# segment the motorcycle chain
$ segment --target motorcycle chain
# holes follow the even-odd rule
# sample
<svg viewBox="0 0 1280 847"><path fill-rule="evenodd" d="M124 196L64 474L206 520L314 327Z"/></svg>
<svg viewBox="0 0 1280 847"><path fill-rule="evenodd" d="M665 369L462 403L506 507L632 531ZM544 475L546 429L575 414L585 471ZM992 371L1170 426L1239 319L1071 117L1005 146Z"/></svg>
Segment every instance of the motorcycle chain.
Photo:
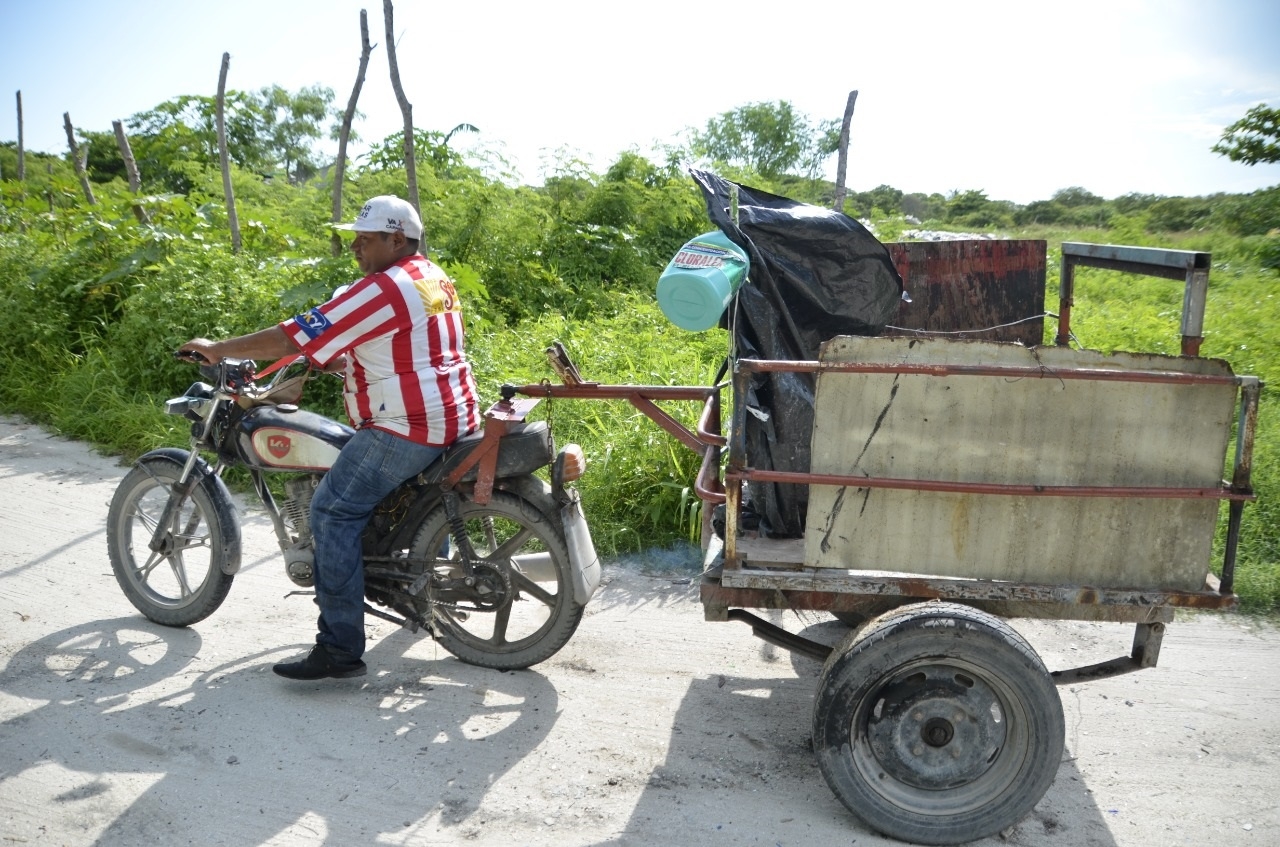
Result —
<svg viewBox="0 0 1280 847"><path fill-rule="evenodd" d="M505 606L505 603L487 607L473 606L432 597L436 589L431 584L432 573L428 572L418 575L405 591L392 587L395 582L402 582L408 575L400 571L386 570L366 570L366 577L378 580L374 587L392 597L400 597L410 602L422 602L423 598L419 596L425 587L427 594L425 601L434 607L454 610L469 613L494 613ZM508 575L498 572L503 581L503 588L508 594L514 590Z"/></svg>

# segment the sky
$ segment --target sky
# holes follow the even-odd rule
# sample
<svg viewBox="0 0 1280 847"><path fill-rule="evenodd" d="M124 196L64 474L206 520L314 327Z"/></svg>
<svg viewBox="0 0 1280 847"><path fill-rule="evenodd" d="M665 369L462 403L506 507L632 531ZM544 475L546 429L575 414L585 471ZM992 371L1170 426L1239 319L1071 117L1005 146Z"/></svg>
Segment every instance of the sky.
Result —
<svg viewBox="0 0 1280 847"><path fill-rule="evenodd" d="M841 118L851 89L859 92L852 127L847 185L857 192L888 184L910 194L982 190L992 199L1028 203L1075 185L1109 199L1128 193L1195 196L1221 192L1241 193L1280 184L1280 164L1246 166L1209 151L1224 129L1258 102L1280 107L1280 0L912 0L789 0L783 1L649 0L633 4L555 0L433 2L398 0L393 16L400 76L418 129L446 131L464 122L482 130L460 142L502 149L527 183L538 183L561 150L602 171L626 149L647 153L724 112L753 102L786 100L814 121ZM404 127L388 71L383 5L375 0L0 0L0 87L9 105L0 108L0 142L17 140L16 92L21 91L27 150L65 152L64 111L78 128L110 132L111 123L183 94L215 95L223 52L231 54L227 88L253 90L275 84L292 91L317 83L333 89L337 106L346 106L360 57L359 11L367 9L373 52L360 100L357 130L366 141L380 139Z"/></svg>

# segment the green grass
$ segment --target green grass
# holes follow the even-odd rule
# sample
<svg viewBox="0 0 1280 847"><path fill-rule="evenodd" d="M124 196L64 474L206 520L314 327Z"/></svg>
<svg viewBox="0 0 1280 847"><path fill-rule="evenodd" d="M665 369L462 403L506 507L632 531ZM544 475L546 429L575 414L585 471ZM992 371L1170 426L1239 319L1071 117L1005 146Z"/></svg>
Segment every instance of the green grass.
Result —
<svg viewBox="0 0 1280 847"><path fill-rule="evenodd" d="M579 484L592 525L593 538L602 552L631 551L684 539L698 540L702 505L691 490L701 459L624 400L545 400L532 417L550 419L558 444L579 443L588 459L588 471ZM578 323L553 314L510 329L469 337L468 345L482 395L492 401L501 383L528 384L555 378L542 351L557 339L564 344L585 380L609 384L710 385L725 355L728 340L721 330L689 334L668 322L650 298L628 297L616 316ZM702 412L701 403L671 402L658 404L692 430Z"/></svg>
<svg viewBox="0 0 1280 847"><path fill-rule="evenodd" d="M1058 311L1061 241L1120 243L1210 252L1213 256L1206 304L1202 356L1227 360L1235 373L1253 375L1274 388L1271 393L1264 387L1259 413L1252 481L1258 500L1245 506L1238 552L1235 589L1244 612L1273 613L1280 611L1280 398L1274 394L1280 382L1280 273L1260 267L1252 253L1252 241L1210 232L1156 237L1134 233L1117 233L1107 230L1067 230L1039 228L1007 235L1019 238L1042 238L1049 241L1046 309ZM1072 335L1086 348L1104 351L1136 351L1176 355L1180 353L1183 282L1093 268L1076 268L1075 293L1071 321ZM1214 567L1219 573L1225 534L1225 503L1215 545ZM1050 320L1046 325L1045 343L1051 343L1058 327ZM1227 458L1235 456L1233 442Z"/></svg>
<svg viewBox="0 0 1280 847"><path fill-rule="evenodd" d="M59 246L48 238L9 234L0 238L0 411L22 414L57 431L129 458L160 445L185 444L186 425L160 412L163 400L180 392L196 377L193 369L173 363L166 351L196 333L220 336L258 328L280 309L276 295L294 285L302 272L193 245L174 246L132 277L129 286L95 287L74 275L82 265L57 257ZM558 443L581 443L590 464L580 484L599 550L607 554L648 549L697 538L701 505L691 491L699 458L625 401L544 401L534 415L551 418ZM586 379L607 383L702 385L711 383L728 347L724 332L686 333L669 324L648 294L610 294L613 312L574 322L550 311L512 327L479 322L467 339L485 403L496 401L501 383L532 383L553 377L542 350L557 339L566 345ZM1058 246L1063 240L1141 244L1213 252L1203 354L1226 359L1235 370L1280 386L1280 354L1275 327L1280 326L1280 274L1262 267L1249 240L1201 232L1157 239L1135 232L1039 229L1005 233L1008 237L1047 239L1050 243L1046 306L1057 310ZM1179 282L1079 268L1072 330L1085 347L1102 350L1178 351L1182 286ZM1254 464L1254 485L1260 500L1245 507L1236 588L1246 611L1280 612L1280 401L1264 392ZM324 379L309 386L306 404L323 413L341 417L337 380ZM696 403L667 403L662 406L692 429L701 411ZM118 265L123 248L100 258L84 253L100 276ZM67 290L93 291L93 298L67 298ZM1057 329L1048 322L1046 341Z"/></svg>

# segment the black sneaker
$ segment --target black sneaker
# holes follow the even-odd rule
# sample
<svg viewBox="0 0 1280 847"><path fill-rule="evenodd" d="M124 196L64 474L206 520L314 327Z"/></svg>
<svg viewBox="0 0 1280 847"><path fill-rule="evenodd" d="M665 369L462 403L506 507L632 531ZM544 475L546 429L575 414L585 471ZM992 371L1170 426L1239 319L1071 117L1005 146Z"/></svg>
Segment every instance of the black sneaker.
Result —
<svg viewBox="0 0 1280 847"><path fill-rule="evenodd" d="M317 644L303 659L290 662L280 663L273 666L274 673L283 677L296 680L314 680L326 678L347 678L363 676L367 673L367 665L360 659L342 659L335 657L325 646Z"/></svg>

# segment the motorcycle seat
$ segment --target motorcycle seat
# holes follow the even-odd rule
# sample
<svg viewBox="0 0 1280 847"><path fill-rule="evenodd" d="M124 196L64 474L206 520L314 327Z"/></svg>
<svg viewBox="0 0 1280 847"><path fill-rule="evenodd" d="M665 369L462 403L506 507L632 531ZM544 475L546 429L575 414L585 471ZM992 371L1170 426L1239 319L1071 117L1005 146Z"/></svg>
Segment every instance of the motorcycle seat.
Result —
<svg viewBox="0 0 1280 847"><path fill-rule="evenodd" d="M545 421L530 422L511 424L499 443L495 477L500 478L526 475L550 464L554 457L554 444L551 433ZM484 434L482 429L459 439L421 474L420 479L425 484L438 483L461 464L482 442ZM479 462L463 474L462 481L476 481L479 466Z"/></svg>

